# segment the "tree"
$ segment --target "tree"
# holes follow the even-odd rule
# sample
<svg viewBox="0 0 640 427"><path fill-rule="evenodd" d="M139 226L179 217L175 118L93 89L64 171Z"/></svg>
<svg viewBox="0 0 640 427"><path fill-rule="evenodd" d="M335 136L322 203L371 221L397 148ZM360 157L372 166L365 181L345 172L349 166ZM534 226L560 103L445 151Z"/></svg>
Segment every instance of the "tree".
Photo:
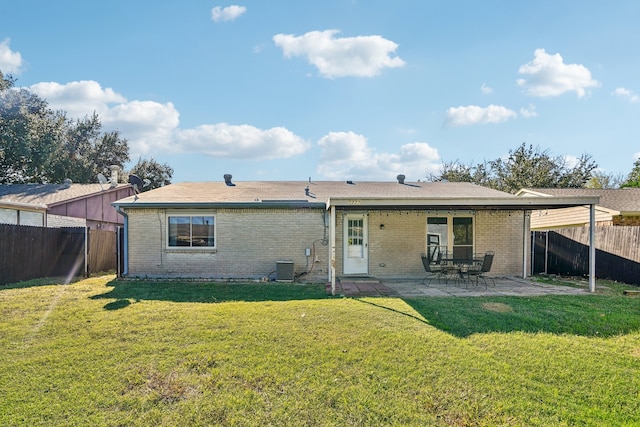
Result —
<svg viewBox="0 0 640 427"><path fill-rule="evenodd" d="M14 89L14 80L11 76L5 77L0 71L0 183L14 183L47 182L47 163L56 147L60 142L64 134L65 121L63 113L52 111L44 100L24 89Z"/></svg>
<svg viewBox="0 0 640 427"><path fill-rule="evenodd" d="M100 118L95 114L76 120L67 119L64 112L50 109L47 102L24 88L18 89L14 87L15 81L11 76L4 76L0 71L0 183L59 183L68 178L77 183L94 183L98 173L108 174L110 165L117 165L122 168L129 159L129 149L127 140L120 137L118 131L102 132Z"/></svg>
<svg viewBox="0 0 640 427"><path fill-rule="evenodd" d="M494 186L493 179L489 175L489 170L486 162L481 164L473 165L474 164L465 165L456 160L455 162L444 162L437 174L430 174L427 178L428 181L470 182L489 187Z"/></svg>
<svg viewBox="0 0 640 427"><path fill-rule="evenodd" d="M48 179L52 182L62 182L65 178L77 183L93 183L99 173L109 174L109 166L116 165L122 168L129 159L129 149L127 140L120 137L118 131L101 133L101 121L95 112L92 116L88 116L83 119L66 121L65 135L48 164Z"/></svg>
<svg viewBox="0 0 640 427"><path fill-rule="evenodd" d="M518 148L509 151L509 155L505 159L501 158L476 165L462 165L456 162L452 163L445 163L439 174L428 176L428 180L435 181L445 180L456 182L470 182L507 192L516 193L520 188L553 187L576 188L583 187L590 178L593 171L597 166L586 153L578 159L574 166L570 166L567 160L562 156L554 157L548 151L522 143Z"/></svg>
<svg viewBox="0 0 640 427"><path fill-rule="evenodd" d="M150 180L149 184L144 186L140 191L146 191L164 186L169 184L174 170L167 164L161 164L157 162L152 158L149 160L139 158L137 163L129 172L129 174L134 174L143 180Z"/></svg>
<svg viewBox="0 0 640 427"><path fill-rule="evenodd" d="M624 182L620 186L621 188L630 187L640 187L640 158L634 162L633 167L631 171Z"/></svg>
<svg viewBox="0 0 640 427"><path fill-rule="evenodd" d="M624 181L624 178L622 174L618 174L606 173L598 170L594 170L589 181L585 185L586 188L599 189L612 189L619 188Z"/></svg>

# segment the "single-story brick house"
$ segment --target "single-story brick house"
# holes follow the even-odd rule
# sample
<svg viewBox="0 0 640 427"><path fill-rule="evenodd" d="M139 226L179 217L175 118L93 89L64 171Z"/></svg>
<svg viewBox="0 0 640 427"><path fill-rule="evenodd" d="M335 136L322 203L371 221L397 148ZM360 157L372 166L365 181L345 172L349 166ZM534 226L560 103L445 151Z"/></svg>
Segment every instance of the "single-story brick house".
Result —
<svg viewBox="0 0 640 427"><path fill-rule="evenodd" d="M582 196L599 197L599 202L595 207L596 225L629 226L640 225L640 188L604 189L578 188L526 188L519 191L517 195L525 197L567 197ZM556 228L579 227L589 225L589 210L587 206L577 206L561 209L543 209L533 211L531 215L531 230L547 230Z"/></svg>
<svg viewBox="0 0 640 427"><path fill-rule="evenodd" d="M384 279L399 278L420 278L424 276L420 255L436 245L457 257L488 251L496 252L491 274L527 276L529 258L529 219L531 210L596 204L599 199L592 197L575 197L525 198L468 183L417 182L405 183L401 174L396 182L310 181L232 182L229 174L224 181L176 183L112 203L125 218L124 255L124 274L130 277L171 278L258 279L271 278L290 266L300 280L333 282L340 276L371 276Z"/></svg>

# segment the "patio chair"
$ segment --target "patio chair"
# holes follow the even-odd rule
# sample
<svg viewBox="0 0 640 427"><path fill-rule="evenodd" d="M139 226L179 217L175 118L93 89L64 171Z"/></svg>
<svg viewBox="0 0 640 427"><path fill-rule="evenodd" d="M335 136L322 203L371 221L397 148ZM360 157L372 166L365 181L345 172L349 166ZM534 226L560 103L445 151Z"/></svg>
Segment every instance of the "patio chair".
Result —
<svg viewBox="0 0 640 427"><path fill-rule="evenodd" d="M421 253L421 258L425 272L428 274L423 280L423 282L427 287L433 278L438 278L442 276L443 272L439 262L442 256L439 252L438 257L436 264L432 265L429 259L425 253Z"/></svg>
<svg viewBox="0 0 640 427"><path fill-rule="evenodd" d="M475 280L475 284L478 285L481 278L484 283L486 289L488 286L487 279L491 280L495 287L495 282L493 278L486 276L486 273L490 272L495 254L493 251L489 251L480 257L474 257L474 261L465 272L469 281L476 279Z"/></svg>

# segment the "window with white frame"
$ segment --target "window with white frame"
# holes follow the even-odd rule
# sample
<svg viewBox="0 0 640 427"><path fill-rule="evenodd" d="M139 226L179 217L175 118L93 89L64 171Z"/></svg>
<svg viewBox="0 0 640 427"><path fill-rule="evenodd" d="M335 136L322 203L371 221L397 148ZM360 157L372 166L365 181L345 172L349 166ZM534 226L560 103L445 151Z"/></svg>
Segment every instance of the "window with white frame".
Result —
<svg viewBox="0 0 640 427"><path fill-rule="evenodd" d="M434 215L427 217L427 250L428 256L431 261L437 261L438 257L444 258L463 259L472 259L474 251L474 225L473 216L447 215Z"/></svg>
<svg viewBox="0 0 640 427"><path fill-rule="evenodd" d="M215 248L215 216L211 215L183 214L169 214L167 222L168 226L168 247L173 248Z"/></svg>

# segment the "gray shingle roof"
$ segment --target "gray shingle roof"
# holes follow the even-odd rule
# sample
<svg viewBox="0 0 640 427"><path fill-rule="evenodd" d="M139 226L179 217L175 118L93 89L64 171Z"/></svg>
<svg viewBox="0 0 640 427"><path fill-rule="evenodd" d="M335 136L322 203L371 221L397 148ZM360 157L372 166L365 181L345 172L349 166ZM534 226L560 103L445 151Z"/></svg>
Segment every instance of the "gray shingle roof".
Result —
<svg viewBox="0 0 640 427"><path fill-rule="evenodd" d="M602 207L619 211L623 213L640 213L640 188L604 189L566 188L532 188L527 190L559 197L574 196L600 196L600 201L598 205Z"/></svg>
<svg viewBox="0 0 640 427"><path fill-rule="evenodd" d="M32 205L35 207L49 207L61 203L109 190L109 185L91 184L72 184L68 185L62 184L7 184L5 185L0 185L0 203L11 204ZM130 184L119 184L116 188L120 189Z"/></svg>
<svg viewBox="0 0 640 427"><path fill-rule="evenodd" d="M328 181L309 182L303 181L260 181L258 182L234 182L235 186L228 186L223 182L186 182L173 184L143 193L138 196L137 204L154 203L248 203L270 201L303 201L324 203L330 198L413 198L417 199L430 198L485 197L514 197L513 195L468 183L446 183L420 182L401 184L394 182L355 182L351 184L346 182ZM117 202L133 202L133 196Z"/></svg>

